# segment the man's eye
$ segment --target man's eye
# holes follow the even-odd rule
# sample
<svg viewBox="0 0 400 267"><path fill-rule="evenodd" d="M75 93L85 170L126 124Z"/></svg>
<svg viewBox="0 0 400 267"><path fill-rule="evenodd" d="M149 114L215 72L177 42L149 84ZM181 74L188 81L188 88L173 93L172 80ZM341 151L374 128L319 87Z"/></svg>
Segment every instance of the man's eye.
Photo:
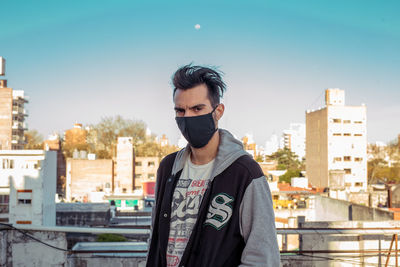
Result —
<svg viewBox="0 0 400 267"><path fill-rule="evenodd" d="M196 107L195 110L197 111L201 111L203 109L200 107Z"/></svg>

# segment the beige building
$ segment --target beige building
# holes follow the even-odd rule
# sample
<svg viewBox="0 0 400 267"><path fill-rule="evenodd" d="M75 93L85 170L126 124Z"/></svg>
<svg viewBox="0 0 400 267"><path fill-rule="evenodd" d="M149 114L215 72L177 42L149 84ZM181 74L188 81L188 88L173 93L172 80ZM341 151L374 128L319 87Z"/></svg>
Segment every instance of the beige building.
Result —
<svg viewBox="0 0 400 267"><path fill-rule="evenodd" d="M98 192L111 193L113 188L113 177L114 173L113 168L113 160L109 159L90 160L84 159L78 159L68 158L66 164L66 194L65 194L67 202L75 201L84 202L91 201L90 196L91 192Z"/></svg>
<svg viewBox="0 0 400 267"><path fill-rule="evenodd" d="M156 180L156 176L157 170L159 166L159 158L157 157L136 157L135 160L135 185L136 189L141 189L142 187L142 182L147 181L154 181Z"/></svg>
<svg viewBox="0 0 400 267"><path fill-rule="evenodd" d="M326 106L318 110L306 111L306 169L309 180L312 185L321 188L328 187L332 190L343 193L341 198L345 198L345 194L352 192L367 191L367 167L366 106L345 106L345 94L344 90L336 89L326 89ZM337 180L339 170L344 172L344 179Z"/></svg>
<svg viewBox="0 0 400 267"><path fill-rule="evenodd" d="M135 185L134 180L134 164L135 160L133 144L133 137L118 137L117 148L116 166L116 170L114 186L114 191L120 193L132 193Z"/></svg>
<svg viewBox="0 0 400 267"><path fill-rule="evenodd" d="M24 133L26 129L25 118L27 115L24 105L28 102L23 90L14 90L7 86L7 80L3 79L0 82L0 150L23 149L25 144ZM5 76L5 59L0 56L0 76Z"/></svg>
<svg viewBox="0 0 400 267"><path fill-rule="evenodd" d="M15 149L23 149L25 142L24 136L24 132L27 128L25 122L25 117L27 116L27 112L24 107L25 103L28 103L27 99L22 90L15 90L7 87L7 80L0 80L0 149L6 150Z"/></svg>
<svg viewBox="0 0 400 267"><path fill-rule="evenodd" d="M66 190L65 196L67 201L92 202L100 202L117 197L125 197L129 198L143 196L143 182L155 181L156 177L156 173L159 165L159 157L134 157L133 137L118 137L116 158L112 159L97 159L92 160L88 159L68 158L66 164L66 180L65 184Z"/></svg>

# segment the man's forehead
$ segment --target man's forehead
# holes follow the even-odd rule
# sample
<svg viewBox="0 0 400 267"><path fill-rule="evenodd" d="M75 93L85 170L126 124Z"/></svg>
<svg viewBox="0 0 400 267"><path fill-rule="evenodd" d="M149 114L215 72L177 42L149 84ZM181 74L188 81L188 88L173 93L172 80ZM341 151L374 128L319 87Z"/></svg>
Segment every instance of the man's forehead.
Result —
<svg viewBox="0 0 400 267"><path fill-rule="evenodd" d="M208 92L207 88L195 87L194 88L185 90L179 89L177 89L174 95L174 100L175 106L187 106L192 107L198 105L211 105L211 103L208 96Z"/></svg>

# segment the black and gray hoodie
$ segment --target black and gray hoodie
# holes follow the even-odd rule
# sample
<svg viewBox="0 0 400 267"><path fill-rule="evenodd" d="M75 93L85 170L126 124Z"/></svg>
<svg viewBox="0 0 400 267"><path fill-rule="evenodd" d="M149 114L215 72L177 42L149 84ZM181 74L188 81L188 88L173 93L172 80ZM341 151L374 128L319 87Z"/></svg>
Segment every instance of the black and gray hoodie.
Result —
<svg viewBox="0 0 400 267"><path fill-rule="evenodd" d="M271 195L268 184L259 166L243 149L242 143L234 138L228 131L220 129L220 142L212 173L211 179L200 206L197 220L181 260L180 266L202 266L206 267L233 266L263 266L274 267L280 265L280 260ZM147 266L151 267L166 266L166 253L169 234L171 203L175 187L184 166L186 160L190 153L190 148L186 147L185 149L167 156L161 161L157 174L156 197L156 204L153 214L153 225L152 236L149 248Z"/></svg>

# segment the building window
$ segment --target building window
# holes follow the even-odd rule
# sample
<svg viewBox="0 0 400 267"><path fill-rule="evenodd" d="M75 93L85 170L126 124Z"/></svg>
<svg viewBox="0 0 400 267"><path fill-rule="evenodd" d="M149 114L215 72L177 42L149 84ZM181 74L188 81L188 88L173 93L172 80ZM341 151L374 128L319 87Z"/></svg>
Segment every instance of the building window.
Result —
<svg viewBox="0 0 400 267"><path fill-rule="evenodd" d="M148 167L154 167L155 166L155 162L153 161L149 161L148 163Z"/></svg>
<svg viewBox="0 0 400 267"><path fill-rule="evenodd" d="M344 161L351 161L351 156L344 156Z"/></svg>
<svg viewBox="0 0 400 267"><path fill-rule="evenodd" d="M352 122L349 120L343 120L344 125L345 124L348 124Z"/></svg>
<svg viewBox="0 0 400 267"><path fill-rule="evenodd" d="M360 162L364 159L360 157L356 157L355 156L354 161L359 162Z"/></svg>
<svg viewBox="0 0 400 267"><path fill-rule="evenodd" d="M360 187L364 184L361 182L356 182L355 185L356 187Z"/></svg>
<svg viewBox="0 0 400 267"><path fill-rule="evenodd" d="M347 136L351 136L351 134L349 133L345 133L342 135Z"/></svg>
<svg viewBox="0 0 400 267"><path fill-rule="evenodd" d="M14 160L12 159L3 159L2 164L2 168L5 169L14 169Z"/></svg>
<svg viewBox="0 0 400 267"><path fill-rule="evenodd" d="M355 124L362 124L362 121L354 121Z"/></svg>
<svg viewBox="0 0 400 267"><path fill-rule="evenodd" d="M345 173L346 174L351 174L351 169L350 168L346 168L344 169Z"/></svg>
<svg viewBox="0 0 400 267"><path fill-rule="evenodd" d="M155 178L155 174L151 173L149 174L148 175L148 179L154 179Z"/></svg>
<svg viewBox="0 0 400 267"><path fill-rule="evenodd" d="M3 213L9 213L9 195L0 195L0 214Z"/></svg>
<svg viewBox="0 0 400 267"><path fill-rule="evenodd" d="M142 174L138 173L140 174L135 174L135 178L142 178Z"/></svg>
<svg viewBox="0 0 400 267"><path fill-rule="evenodd" d="M40 169L41 167L41 161L36 161L38 162L34 164L34 169Z"/></svg>
<svg viewBox="0 0 400 267"><path fill-rule="evenodd" d="M342 158L340 157L335 157L334 160L334 162L338 161L338 162L342 161Z"/></svg>
<svg viewBox="0 0 400 267"><path fill-rule="evenodd" d="M135 164L135 166L140 166L138 167L142 166L142 162L140 161L136 161Z"/></svg>
<svg viewBox="0 0 400 267"><path fill-rule="evenodd" d="M333 136L341 136L341 133L333 133Z"/></svg>
<svg viewBox="0 0 400 267"><path fill-rule="evenodd" d="M32 202L32 190L17 190L17 203L20 204L31 204Z"/></svg>
<svg viewBox="0 0 400 267"><path fill-rule="evenodd" d="M345 187L351 187L351 183L345 183Z"/></svg>
<svg viewBox="0 0 400 267"><path fill-rule="evenodd" d="M354 136L362 136L362 134L354 134Z"/></svg>
<svg viewBox="0 0 400 267"><path fill-rule="evenodd" d="M341 123L341 119L335 118L333 120L334 123Z"/></svg>

